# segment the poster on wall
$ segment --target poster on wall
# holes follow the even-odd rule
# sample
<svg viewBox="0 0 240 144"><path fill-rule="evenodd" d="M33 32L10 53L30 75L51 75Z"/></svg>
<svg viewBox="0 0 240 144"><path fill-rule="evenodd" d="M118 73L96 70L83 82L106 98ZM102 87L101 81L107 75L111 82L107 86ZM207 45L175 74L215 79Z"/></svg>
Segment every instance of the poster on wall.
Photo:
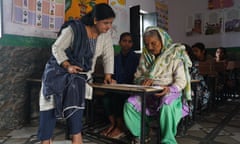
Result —
<svg viewBox="0 0 240 144"><path fill-rule="evenodd" d="M225 10L224 17L224 31L227 32L240 32L240 12L239 8L231 8L233 9L229 9Z"/></svg>
<svg viewBox="0 0 240 144"><path fill-rule="evenodd" d="M207 13L206 13L205 17L204 26L204 34L207 35L218 34L223 32L223 12L221 10L217 10L215 11L211 11Z"/></svg>
<svg viewBox="0 0 240 144"><path fill-rule="evenodd" d="M157 17L157 25L167 31L168 31L168 6L166 4L156 1L156 11L158 16Z"/></svg>
<svg viewBox="0 0 240 144"><path fill-rule="evenodd" d="M65 21L72 19L78 19L90 11L91 11L95 4L100 3L108 3L108 0L65 0L66 7L65 10Z"/></svg>
<svg viewBox="0 0 240 144"><path fill-rule="evenodd" d="M129 32L129 16L128 11L126 7L126 1L124 0L109 0L109 3L110 5L113 9L116 15L116 18L114 20L111 31L111 35L113 40L113 44L119 45L118 44L120 35L124 32Z"/></svg>
<svg viewBox="0 0 240 144"><path fill-rule="evenodd" d="M124 32L129 31L129 20L128 11L126 8L126 0L65 0L66 7L65 10L65 21L72 19L78 19L80 18L90 11L91 11L94 6L95 5L99 3L108 3L113 9L115 11L116 17L114 20L111 31L111 34L113 41L114 44L118 44L118 41L121 33Z"/></svg>
<svg viewBox="0 0 240 144"><path fill-rule="evenodd" d="M186 36L201 35L203 31L203 13L195 13L195 14L187 16L186 23Z"/></svg>
<svg viewBox="0 0 240 144"><path fill-rule="evenodd" d="M38 29L43 29L51 31L58 31L60 28L64 20L64 11L65 1L63 0L13 0L13 3L12 22L19 24L23 24L27 26L32 26Z"/></svg>
<svg viewBox="0 0 240 144"><path fill-rule="evenodd" d="M233 0L208 0L208 9L211 9L209 10L214 9L220 9L232 7L234 5Z"/></svg>

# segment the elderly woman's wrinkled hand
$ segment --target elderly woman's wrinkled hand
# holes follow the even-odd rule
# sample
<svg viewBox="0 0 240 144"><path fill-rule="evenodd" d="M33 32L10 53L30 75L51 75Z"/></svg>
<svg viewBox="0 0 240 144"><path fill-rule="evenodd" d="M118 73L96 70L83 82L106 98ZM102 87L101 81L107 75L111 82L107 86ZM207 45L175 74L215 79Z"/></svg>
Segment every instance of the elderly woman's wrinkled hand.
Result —
<svg viewBox="0 0 240 144"><path fill-rule="evenodd" d="M142 85L145 86L152 86L153 82L153 80L151 79L145 79L144 81L143 79Z"/></svg>
<svg viewBox="0 0 240 144"><path fill-rule="evenodd" d="M164 87L163 85L163 91L159 92L160 93L155 93L155 96L160 97L167 95L170 91L170 88L168 87Z"/></svg>

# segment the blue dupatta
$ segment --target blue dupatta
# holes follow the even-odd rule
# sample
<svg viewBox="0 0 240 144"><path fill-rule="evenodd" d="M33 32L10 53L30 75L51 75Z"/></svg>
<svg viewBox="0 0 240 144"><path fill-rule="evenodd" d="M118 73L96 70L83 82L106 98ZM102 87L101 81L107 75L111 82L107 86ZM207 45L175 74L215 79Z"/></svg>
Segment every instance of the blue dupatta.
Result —
<svg viewBox="0 0 240 144"><path fill-rule="evenodd" d="M67 70L60 66L57 62L54 56L51 56L45 67L45 69L42 77L43 87L43 94L47 100L52 95L54 96L55 104L55 113L57 118L66 118L70 117L73 113L79 109L85 109L85 100L84 102L85 91L86 75L72 74L68 73ZM88 71L91 69L93 53L91 50L85 26L80 20L74 20L67 22L62 26L61 30L70 25L74 33L74 39L71 47L67 48L65 52L69 59L68 60L71 64L76 65L84 69L84 71Z"/></svg>

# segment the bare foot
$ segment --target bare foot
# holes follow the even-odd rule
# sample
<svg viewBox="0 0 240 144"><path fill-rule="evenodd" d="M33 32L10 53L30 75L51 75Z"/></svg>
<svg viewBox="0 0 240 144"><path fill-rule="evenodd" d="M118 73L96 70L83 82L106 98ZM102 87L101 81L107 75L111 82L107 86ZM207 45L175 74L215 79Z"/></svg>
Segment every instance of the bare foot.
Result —
<svg viewBox="0 0 240 144"><path fill-rule="evenodd" d="M116 138L117 139L123 136L124 134L124 132L120 129L117 127L113 129L107 136L112 138Z"/></svg>
<svg viewBox="0 0 240 144"><path fill-rule="evenodd" d="M110 125L110 126L104 129L100 134L106 136L114 129L114 125Z"/></svg>

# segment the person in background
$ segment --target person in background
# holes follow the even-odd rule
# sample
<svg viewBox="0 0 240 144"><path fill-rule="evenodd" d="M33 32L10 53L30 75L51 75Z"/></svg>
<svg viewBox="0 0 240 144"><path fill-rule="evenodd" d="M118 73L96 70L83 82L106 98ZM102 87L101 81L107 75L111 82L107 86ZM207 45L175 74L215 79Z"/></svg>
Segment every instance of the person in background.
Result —
<svg viewBox="0 0 240 144"><path fill-rule="evenodd" d="M215 99L218 101L222 101L223 100L224 90L224 86L226 86L227 79L227 75L226 70L228 62L227 59L227 55L226 50L222 47L218 47L216 50L214 59L216 63L218 63L224 67L224 70L223 71L219 71L216 76L216 92L217 94Z"/></svg>
<svg viewBox="0 0 240 144"><path fill-rule="evenodd" d="M182 102L182 95L184 98L191 99L190 76L188 70L191 65L191 61L186 52L185 48L182 44L174 43L168 33L162 29L157 27L152 27L148 27L144 33L143 38L144 43L146 48L144 48L140 58L139 64L137 68L137 72L135 73L134 82L139 85L150 86L160 86L163 88L161 92L150 95L146 98L146 133L149 133L149 123L151 120L151 116L155 116L159 117L159 123L160 127L159 129L161 136L161 143L177 144L175 137L177 132L177 128L178 124L183 116L187 115L185 108L188 110ZM141 130L141 97L137 95L134 95L129 97L127 101L124 105L124 119L127 127L134 136L133 143L139 143L140 136ZM184 89L184 94L182 93Z"/></svg>
<svg viewBox="0 0 240 144"><path fill-rule="evenodd" d="M192 88L192 94L195 98L197 98L197 102L198 102L196 106L195 107L196 110L203 110L207 108L207 104L209 100L210 94L208 87L204 78L199 72L197 63L195 55L193 53L192 49L189 45L185 44L186 50L192 62L192 68L191 66L189 70L191 77L191 79L195 80L199 80L200 82L196 84L196 86ZM195 97L193 94L194 94L193 91L195 91Z"/></svg>
<svg viewBox="0 0 240 144"><path fill-rule="evenodd" d="M231 102L232 98L234 98L237 93L237 86L239 82L238 83L237 77L239 77L238 74L237 70L233 66L234 61L230 61L227 56L227 52L225 48L221 47L218 47L215 53L215 61L218 62L223 62L225 65L225 71L219 72L217 76L217 81L216 79L217 85L216 89L217 91L217 96L216 100L220 101L221 102L225 102L225 100L230 100Z"/></svg>
<svg viewBox="0 0 240 144"><path fill-rule="evenodd" d="M217 49L215 53L215 61L218 62L226 62L227 58L227 56L226 49L222 47L221 47L217 48Z"/></svg>
<svg viewBox="0 0 240 144"><path fill-rule="evenodd" d="M48 144L52 143L53 130L54 130L57 119L66 119L68 130L69 128L69 133L72 137L72 144L83 144L81 132L82 128L82 121L83 111L85 107L85 95L86 81L94 70L97 57L101 55L103 58L103 64L105 68L105 76L104 83L111 83L115 81L111 78L114 68L114 54L112 41L110 33L108 31L111 29L115 14L113 10L108 4L96 4L93 10L84 16L79 20L71 20L63 24L57 39L52 46L52 55L46 64L42 79L42 84L39 103L40 107L40 119L38 137L42 144Z"/></svg>
<svg viewBox="0 0 240 144"><path fill-rule="evenodd" d="M199 42L197 44L196 42L193 46L192 44L192 49L194 56L195 56L197 61L202 61L200 62L208 61L212 61L212 59L213 59L211 55L208 55L204 44Z"/></svg>
<svg viewBox="0 0 240 144"><path fill-rule="evenodd" d="M214 61L213 57L207 53L205 46L203 43L198 42L194 44L193 44L191 48L192 51L195 58L194 65L196 68L195 70L193 67L191 74L192 74L192 78L195 78L199 80L204 83L201 84L201 86L197 87L197 89L199 93L201 99L198 108L202 109L206 109L210 98L210 92L208 91L208 87L212 88L209 86L211 85L207 85L203 84L205 83L204 81L210 82L208 81L210 81L208 76L207 75L203 75L199 68L202 61L203 62L207 62L209 65L213 63Z"/></svg>
<svg viewBox="0 0 240 144"><path fill-rule="evenodd" d="M139 57L133 50L133 41L132 36L129 32L125 32L120 35L119 45L121 48L120 53L115 56L114 70L114 74L113 77L116 81L117 83L122 84L133 84L134 73L136 72L136 68L138 64L139 58ZM104 107L107 115L110 122L110 126L105 129L101 132L101 134L112 138L119 138L124 135L124 131L125 127L123 120L123 105L125 101L128 97L129 95L125 94L109 93L107 93L105 97L103 99Z"/></svg>

